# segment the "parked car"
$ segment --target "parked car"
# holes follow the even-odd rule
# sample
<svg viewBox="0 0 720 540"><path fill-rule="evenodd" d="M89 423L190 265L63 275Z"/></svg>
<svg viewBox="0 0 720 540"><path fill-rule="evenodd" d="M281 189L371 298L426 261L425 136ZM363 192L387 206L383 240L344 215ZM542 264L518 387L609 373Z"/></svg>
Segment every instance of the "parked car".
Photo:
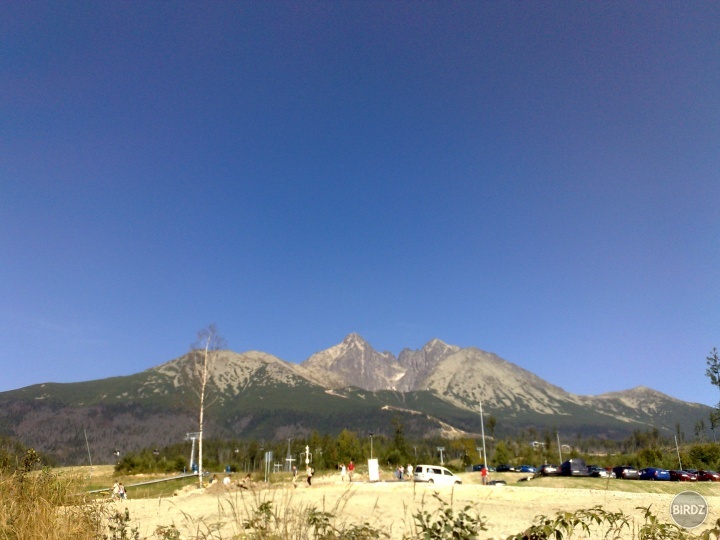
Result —
<svg viewBox="0 0 720 540"><path fill-rule="evenodd" d="M538 473L543 476L555 476L560 474L560 470L558 466L549 464L544 464L539 468Z"/></svg>
<svg viewBox="0 0 720 540"><path fill-rule="evenodd" d="M653 467L650 467L639 470L639 478L642 480L655 480L670 481L670 474L668 470Z"/></svg>
<svg viewBox="0 0 720 540"><path fill-rule="evenodd" d="M616 478L623 479L639 479L639 474L638 470L631 466L617 466L613 468L613 472Z"/></svg>
<svg viewBox="0 0 720 540"><path fill-rule="evenodd" d="M483 464L478 464L473 466L472 471L475 472L480 472L485 465ZM495 468L491 466L487 467L488 472L495 472Z"/></svg>
<svg viewBox="0 0 720 540"><path fill-rule="evenodd" d="M523 473L531 473L533 474L537 472L537 468L529 465L521 465L519 469L518 468L518 472Z"/></svg>
<svg viewBox="0 0 720 540"><path fill-rule="evenodd" d="M513 466L505 464L503 464L496 467L496 471L499 472L516 472L516 468Z"/></svg>
<svg viewBox="0 0 720 540"><path fill-rule="evenodd" d="M588 476L588 469L586 464L584 460L578 458L574 458L564 462L561 466L560 471L561 475L566 476Z"/></svg>
<svg viewBox="0 0 720 540"><path fill-rule="evenodd" d="M684 470L670 470L670 481L697 481L697 477L696 473Z"/></svg>
<svg viewBox="0 0 720 540"><path fill-rule="evenodd" d="M588 465L588 476L606 478L610 476L610 474L606 468L595 465Z"/></svg>
<svg viewBox="0 0 720 540"><path fill-rule="evenodd" d="M507 482L503 480L491 480L489 483L489 485L498 486L503 486L507 485Z"/></svg>
<svg viewBox="0 0 720 540"><path fill-rule="evenodd" d="M720 474L714 471L708 470L699 470L697 473L697 481L709 481L720 482Z"/></svg>
<svg viewBox="0 0 720 540"><path fill-rule="evenodd" d="M445 485L461 484L462 480L449 470L444 467L433 465L416 465L413 478L415 482L424 482L432 484Z"/></svg>

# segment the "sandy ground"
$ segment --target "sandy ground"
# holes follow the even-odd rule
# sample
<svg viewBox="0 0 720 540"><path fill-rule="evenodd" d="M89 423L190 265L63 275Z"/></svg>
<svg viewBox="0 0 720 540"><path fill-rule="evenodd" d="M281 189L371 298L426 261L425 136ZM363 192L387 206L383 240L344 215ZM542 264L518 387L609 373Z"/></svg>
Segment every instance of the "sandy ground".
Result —
<svg viewBox="0 0 720 540"><path fill-rule="evenodd" d="M436 493L458 511L471 504L485 518L487 530L480 534L480 538L504 538L522 531L532 524L538 515L554 516L557 512L591 508L600 504L606 511L621 511L635 520L636 527L644 522L642 511L636 508L650 506L661 521L671 522L669 507L674 495L635 493L601 490L564 489L527 486L484 486L475 484L443 487L410 482L340 483L336 477L315 478L312 488L301 482L295 490L291 484L269 487L260 484L251 490L228 489L220 484L205 489L187 488L170 498L129 500L113 504L129 507L132 527L138 527L142 538L153 538L157 526L175 525L181 532L183 538L232 538L243 531L243 524L261 503L270 501L281 522L290 522L294 512L313 507L333 514L339 518L333 522L336 527L367 523L387 533L392 540L414 534L413 515L421 509L432 510L437 507ZM693 532L698 532L714 523L720 516L720 497L706 497L710 513L704 525ZM629 529L624 537L634 538L633 531Z"/></svg>

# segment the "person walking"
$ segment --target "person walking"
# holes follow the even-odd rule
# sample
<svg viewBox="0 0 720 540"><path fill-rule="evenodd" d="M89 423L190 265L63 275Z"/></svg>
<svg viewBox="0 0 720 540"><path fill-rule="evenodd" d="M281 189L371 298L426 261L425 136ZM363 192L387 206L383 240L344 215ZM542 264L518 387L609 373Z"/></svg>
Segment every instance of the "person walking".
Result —
<svg viewBox="0 0 720 540"><path fill-rule="evenodd" d="M481 472L482 485L488 485L488 470L487 468L484 464L481 470Z"/></svg>
<svg viewBox="0 0 720 540"><path fill-rule="evenodd" d="M343 464L341 464L340 474L341 476L341 483L344 483L347 472L346 466L343 462Z"/></svg>
<svg viewBox="0 0 720 540"><path fill-rule="evenodd" d="M296 488L297 486L298 470L296 466L293 466L292 469L292 478L293 488Z"/></svg>
<svg viewBox="0 0 720 540"><path fill-rule="evenodd" d="M306 471L307 476L307 480L308 486L311 486L312 484L312 477L314 473L314 472L313 468L309 465L308 464Z"/></svg>
<svg viewBox="0 0 720 540"><path fill-rule="evenodd" d="M349 482L352 482L355 468L353 461L351 460L348 465L347 470L348 472Z"/></svg>

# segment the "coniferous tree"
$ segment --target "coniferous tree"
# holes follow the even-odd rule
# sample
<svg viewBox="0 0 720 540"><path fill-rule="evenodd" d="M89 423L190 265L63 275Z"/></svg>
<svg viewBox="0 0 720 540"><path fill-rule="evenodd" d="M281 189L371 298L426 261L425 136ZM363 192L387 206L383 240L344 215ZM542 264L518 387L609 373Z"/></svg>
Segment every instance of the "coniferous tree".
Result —
<svg viewBox="0 0 720 540"><path fill-rule="evenodd" d="M713 348L709 356L706 357L706 361L707 365L706 374L711 380L712 384L720 389L720 355L718 352L717 348Z"/></svg>

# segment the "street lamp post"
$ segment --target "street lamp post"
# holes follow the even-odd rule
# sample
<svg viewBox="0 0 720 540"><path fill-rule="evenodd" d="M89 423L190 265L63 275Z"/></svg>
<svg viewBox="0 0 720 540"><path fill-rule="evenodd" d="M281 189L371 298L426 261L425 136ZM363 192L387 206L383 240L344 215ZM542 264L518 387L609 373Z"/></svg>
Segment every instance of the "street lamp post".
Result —
<svg viewBox="0 0 720 540"><path fill-rule="evenodd" d="M307 469L312 460L312 455L309 451L309 445L306 445L305 450L306 451L300 455L303 456L304 454L304 461Z"/></svg>
<svg viewBox="0 0 720 540"><path fill-rule="evenodd" d="M288 446L286 458L286 466L288 471L292 471L292 463L294 460L294 458L292 458L291 449L291 443L293 439L288 437L287 442L288 440Z"/></svg>
<svg viewBox="0 0 720 540"><path fill-rule="evenodd" d="M480 410L481 429L482 439L483 462L486 468L488 466L487 461L485 443L484 422L483 415L482 400L479 400Z"/></svg>

